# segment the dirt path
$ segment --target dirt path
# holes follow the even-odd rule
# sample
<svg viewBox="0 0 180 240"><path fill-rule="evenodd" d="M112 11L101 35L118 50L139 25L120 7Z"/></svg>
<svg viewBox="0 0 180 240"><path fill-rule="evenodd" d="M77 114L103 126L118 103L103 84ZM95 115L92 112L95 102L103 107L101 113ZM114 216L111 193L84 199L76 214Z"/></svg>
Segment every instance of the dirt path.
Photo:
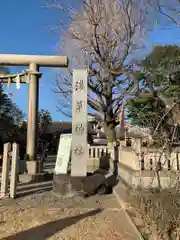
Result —
<svg viewBox="0 0 180 240"><path fill-rule="evenodd" d="M134 240L134 237L126 223L123 215L123 211L120 209L118 204L114 195L96 196L90 198L86 200L78 198L68 199L60 199L56 197L50 191L45 193L37 194L19 199L0 202L0 239L18 240L22 239L29 240L59 239L66 240L109 240L113 239L122 240Z"/></svg>

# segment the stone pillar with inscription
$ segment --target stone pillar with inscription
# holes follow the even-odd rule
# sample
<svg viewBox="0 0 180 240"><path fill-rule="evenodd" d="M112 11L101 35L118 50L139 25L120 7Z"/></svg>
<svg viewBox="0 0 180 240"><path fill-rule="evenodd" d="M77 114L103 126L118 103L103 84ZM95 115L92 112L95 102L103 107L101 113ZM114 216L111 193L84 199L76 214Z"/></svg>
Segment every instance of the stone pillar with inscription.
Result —
<svg viewBox="0 0 180 240"><path fill-rule="evenodd" d="M83 177L87 175L87 166L88 154L87 133L87 126L88 122L87 113L87 80L88 76L87 74L87 70L78 69L73 71L73 81L72 110L72 144L71 165L71 176L78 177Z"/></svg>
<svg viewBox="0 0 180 240"><path fill-rule="evenodd" d="M54 189L53 193L57 196L60 195L61 196L69 197L77 195L82 196L87 196L95 193L101 189L104 193L107 187L107 190L109 187L106 182L104 173L99 172L95 172L91 175L87 174L87 168L88 158L89 150L88 152L87 133L88 120L87 107L87 83L88 77L87 70L79 70L73 70L72 99L72 132L71 155L71 173L69 174L64 171L59 171L60 175L56 170L56 174L54 176ZM58 169L58 165L56 169Z"/></svg>
<svg viewBox="0 0 180 240"><path fill-rule="evenodd" d="M72 131L71 154L71 173L69 174L64 171L61 166L61 171L57 171L58 167L58 161L57 164L56 172L54 175L54 182L53 193L57 196L61 196L69 197L80 194L84 192L84 182L87 177L87 165L88 155L87 132L87 126L88 122L87 109L87 80L88 76L87 74L87 70L73 70L72 99ZM60 151L62 156L63 151Z"/></svg>

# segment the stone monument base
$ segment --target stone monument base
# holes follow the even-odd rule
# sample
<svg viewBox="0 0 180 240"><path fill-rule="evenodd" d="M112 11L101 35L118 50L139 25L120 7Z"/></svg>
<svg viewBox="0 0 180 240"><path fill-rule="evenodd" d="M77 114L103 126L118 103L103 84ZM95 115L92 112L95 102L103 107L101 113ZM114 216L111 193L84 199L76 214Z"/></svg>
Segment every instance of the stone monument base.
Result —
<svg viewBox="0 0 180 240"><path fill-rule="evenodd" d="M33 160L35 161L27 161L26 164L28 174L32 175L38 173L42 173L43 171L43 162L41 161L37 161Z"/></svg>
<svg viewBox="0 0 180 240"><path fill-rule="evenodd" d="M69 174L56 174L54 175L53 186L53 192L57 195L61 197L83 196L81 197L83 197L87 195L90 195L96 192L97 189L104 184L105 184L105 177L103 174L99 173L94 173L96 174L91 174L89 177L88 175L84 177L74 177Z"/></svg>
<svg viewBox="0 0 180 240"><path fill-rule="evenodd" d="M53 191L55 194L60 196L69 197L81 194L82 192L83 194L83 180L87 177L71 177L70 174L54 174L53 185Z"/></svg>
<svg viewBox="0 0 180 240"><path fill-rule="evenodd" d="M45 173L38 173L34 174L26 174L24 178L25 178L25 182L29 183L42 182L44 181L45 177Z"/></svg>

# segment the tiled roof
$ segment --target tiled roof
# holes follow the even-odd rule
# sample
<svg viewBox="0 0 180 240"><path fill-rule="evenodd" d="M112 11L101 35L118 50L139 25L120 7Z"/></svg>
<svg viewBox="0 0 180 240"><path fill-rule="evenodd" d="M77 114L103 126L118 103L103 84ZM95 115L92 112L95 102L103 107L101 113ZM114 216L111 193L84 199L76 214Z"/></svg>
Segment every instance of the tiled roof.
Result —
<svg viewBox="0 0 180 240"><path fill-rule="evenodd" d="M53 121L48 132L53 133L60 131L67 130L65 129L70 129L72 127L72 123L70 122L61 122Z"/></svg>
<svg viewBox="0 0 180 240"><path fill-rule="evenodd" d="M52 133L59 132L73 128L72 127L72 122L63 122L53 121L48 131L48 133ZM91 133L92 132L94 133L95 131L91 129Z"/></svg>

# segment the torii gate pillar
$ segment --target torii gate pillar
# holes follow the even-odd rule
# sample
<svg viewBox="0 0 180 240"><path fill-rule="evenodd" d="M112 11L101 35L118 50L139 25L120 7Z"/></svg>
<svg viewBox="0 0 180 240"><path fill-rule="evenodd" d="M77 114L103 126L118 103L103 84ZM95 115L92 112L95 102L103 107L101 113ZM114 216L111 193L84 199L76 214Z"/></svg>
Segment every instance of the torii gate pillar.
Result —
<svg viewBox="0 0 180 240"><path fill-rule="evenodd" d="M28 174L32 176L32 180L36 180L37 175L43 173L42 162L37 161L36 155L37 125L38 111L39 89L39 78L41 74L39 72L39 67L68 67L68 58L65 56L50 56L28 55L22 55L4 54L0 54L0 65L9 66L29 66L29 72L30 76L29 83L29 87L28 110L28 118L27 141L27 146L26 151L28 155L29 160L27 163Z"/></svg>
<svg viewBox="0 0 180 240"><path fill-rule="evenodd" d="M36 143L37 137L38 119L38 112L39 84L39 76L35 74L36 73L34 72L39 72L39 68L37 64L33 63L32 62L29 66L29 70L33 72L35 73L33 74L32 73L29 80L28 99L28 117L27 136L27 145L26 152L28 155L30 161L32 161L36 160L36 149L37 141Z"/></svg>

